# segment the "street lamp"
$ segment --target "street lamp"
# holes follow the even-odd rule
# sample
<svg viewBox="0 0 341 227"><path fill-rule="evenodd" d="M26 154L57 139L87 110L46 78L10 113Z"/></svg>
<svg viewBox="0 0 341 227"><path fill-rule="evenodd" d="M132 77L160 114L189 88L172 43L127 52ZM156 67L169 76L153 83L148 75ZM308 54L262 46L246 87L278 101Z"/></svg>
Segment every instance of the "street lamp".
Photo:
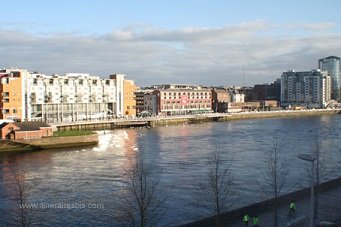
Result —
<svg viewBox="0 0 341 227"><path fill-rule="evenodd" d="M310 204L310 225L308 226L313 227L314 225L313 221L314 217L314 179L314 162L316 159L317 158L310 154L301 154L297 156L299 157L298 158L302 159L302 160L311 162L311 199Z"/></svg>

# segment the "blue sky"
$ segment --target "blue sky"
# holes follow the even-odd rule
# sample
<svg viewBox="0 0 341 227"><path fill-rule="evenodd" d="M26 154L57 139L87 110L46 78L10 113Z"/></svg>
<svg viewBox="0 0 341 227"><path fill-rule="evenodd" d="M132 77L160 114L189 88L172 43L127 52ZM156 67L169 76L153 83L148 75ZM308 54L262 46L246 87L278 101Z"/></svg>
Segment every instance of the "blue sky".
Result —
<svg viewBox="0 0 341 227"><path fill-rule="evenodd" d="M7 56L0 67L19 67L48 74L70 72L87 72L105 77L111 73L126 73L128 78L135 80L138 85L147 85L161 83L190 83L210 85L248 85L271 82L280 76L282 72L288 69L309 70L316 67L318 58L333 55L341 55L340 38L341 32L339 11L341 7L341 1L337 0L288 0L284 1L270 0L255 1L251 0L230 1L226 0L177 0L159 1L127 0L123 1L101 0L46 1L40 0L1 0L2 18L0 22L0 51Z"/></svg>

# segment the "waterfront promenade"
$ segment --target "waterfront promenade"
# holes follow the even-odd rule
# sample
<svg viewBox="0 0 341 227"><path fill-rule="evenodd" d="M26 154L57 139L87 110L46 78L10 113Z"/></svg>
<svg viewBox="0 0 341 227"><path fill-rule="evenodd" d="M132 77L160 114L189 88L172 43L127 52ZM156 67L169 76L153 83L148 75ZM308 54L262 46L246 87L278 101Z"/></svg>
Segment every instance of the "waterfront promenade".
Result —
<svg viewBox="0 0 341 227"><path fill-rule="evenodd" d="M309 227L310 207L310 192L309 187L300 191L291 193L283 196L279 199L280 202L278 211L279 223L279 227ZM341 227L341 178L339 178L321 185L318 202L318 210L316 218L314 220L315 226L330 226L328 225L318 225L321 223L332 223L336 224L331 226ZM220 226L239 227L245 226L242 220L244 214L248 214L251 218L257 214L259 221L259 226L272 226L273 214L273 210L272 201L270 200L250 205L224 214L221 218L222 221ZM208 218L202 220L184 225L181 227L194 227L215 226L214 219L212 218ZM297 210L295 218L288 218L289 204L292 199L295 201ZM252 222L248 224L252 227Z"/></svg>
<svg viewBox="0 0 341 227"><path fill-rule="evenodd" d="M54 130L98 130L133 127L142 127L144 126L149 127L166 126L176 124L198 123L208 121L226 121L248 119L268 118L283 117L307 117L324 115L329 114L336 114L340 113L341 109L317 109L315 110L287 110L275 111L253 112L229 113L209 113L190 115L159 116L138 118L139 117L129 118L101 119L90 119L86 121L62 122L48 123L54 127Z"/></svg>

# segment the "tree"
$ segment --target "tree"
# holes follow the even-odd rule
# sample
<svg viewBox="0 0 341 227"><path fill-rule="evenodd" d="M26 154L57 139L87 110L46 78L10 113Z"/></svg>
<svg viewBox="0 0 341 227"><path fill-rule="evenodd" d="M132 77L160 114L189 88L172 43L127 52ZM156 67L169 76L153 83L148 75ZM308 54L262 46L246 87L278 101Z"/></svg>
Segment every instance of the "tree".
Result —
<svg viewBox="0 0 341 227"><path fill-rule="evenodd" d="M12 169L13 177L13 181L12 179L13 187L13 196L12 198L15 203L13 204L15 205L13 214L14 214L15 221L18 225L23 227L40 225L43 221L44 217L44 213L46 210L41 207L36 203L32 203L29 198L31 194L32 190L31 184L27 181L25 172L26 171L22 170Z"/></svg>
<svg viewBox="0 0 341 227"><path fill-rule="evenodd" d="M201 193L201 200L208 211L214 215L216 224L218 227L220 224L220 215L225 211L232 206L237 197L237 193L233 190L234 184L233 174L231 168L233 162L232 159L223 159L220 149L218 147L208 158L209 171L204 182L199 184L200 189Z"/></svg>
<svg viewBox="0 0 341 227"><path fill-rule="evenodd" d="M24 226L29 226L29 218L28 214L29 212L27 208L26 209L28 193L28 189L27 185L25 181L25 177L24 173L20 172L16 172L14 176L15 178L16 189L15 191L17 200L19 204L19 218L21 226L26 227Z"/></svg>
<svg viewBox="0 0 341 227"><path fill-rule="evenodd" d="M264 176L265 184L269 190L267 190L271 195L274 200L273 226L276 227L278 226L278 198L282 192L285 182L288 171L285 164L281 158L281 152L280 145L277 139L273 137L272 147L264 151L265 158L266 168L263 174Z"/></svg>
<svg viewBox="0 0 341 227"><path fill-rule="evenodd" d="M159 180L156 173L152 171L151 165L147 163L144 157L144 152L141 150L139 154L136 155L136 161L131 169L127 170L128 182L125 189L122 193L121 201L117 210L114 215L119 222L127 226L139 226L143 227L152 226L156 226L165 212L165 204L168 196L162 196L159 187Z"/></svg>

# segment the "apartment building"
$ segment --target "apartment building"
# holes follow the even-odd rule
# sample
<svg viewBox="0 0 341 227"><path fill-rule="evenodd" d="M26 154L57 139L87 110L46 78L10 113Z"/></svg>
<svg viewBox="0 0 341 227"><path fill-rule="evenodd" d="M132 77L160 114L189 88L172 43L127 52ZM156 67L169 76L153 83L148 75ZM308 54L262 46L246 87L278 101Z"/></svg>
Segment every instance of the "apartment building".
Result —
<svg viewBox="0 0 341 227"><path fill-rule="evenodd" d="M22 119L27 119L29 115L29 104L27 100L28 80L30 73L26 70L17 69L13 70L7 69L2 69L0 72L0 109L1 107L0 115L0 119L8 119L18 121Z"/></svg>
<svg viewBox="0 0 341 227"><path fill-rule="evenodd" d="M181 87L179 88L175 88L170 84L167 89L155 89L152 93L155 97L155 112L151 114L160 115L174 115L195 114L199 113L212 112L212 108L211 104L212 100L212 93L210 89L203 88L199 87L186 87L185 89Z"/></svg>
<svg viewBox="0 0 341 227"><path fill-rule="evenodd" d="M303 72L296 72L292 70L283 73L281 77L281 106L285 107L292 106L301 106L309 108L325 108L328 104L331 99L331 79L327 71L323 71L319 70L315 70Z"/></svg>
<svg viewBox="0 0 341 227"><path fill-rule="evenodd" d="M88 120L112 118L113 117L122 117L124 114L123 104L124 74L119 74L111 75L109 79L101 79L100 77L87 74L70 73L63 75L57 75L49 76L37 73L30 73L26 70L5 69L0 71L1 81L0 86L1 96L1 119L13 119L21 121L37 121L39 120L47 122L64 122Z"/></svg>
<svg viewBox="0 0 341 227"><path fill-rule="evenodd" d="M319 59L318 63L319 69L323 70L324 71L328 71L328 75L331 77L332 85L331 95L332 99L339 101L341 101L341 58L336 56L330 56L325 58Z"/></svg>
<svg viewBox="0 0 341 227"><path fill-rule="evenodd" d="M136 116L136 101L135 92L137 89L137 87L132 80L124 80L124 115L133 117Z"/></svg>

